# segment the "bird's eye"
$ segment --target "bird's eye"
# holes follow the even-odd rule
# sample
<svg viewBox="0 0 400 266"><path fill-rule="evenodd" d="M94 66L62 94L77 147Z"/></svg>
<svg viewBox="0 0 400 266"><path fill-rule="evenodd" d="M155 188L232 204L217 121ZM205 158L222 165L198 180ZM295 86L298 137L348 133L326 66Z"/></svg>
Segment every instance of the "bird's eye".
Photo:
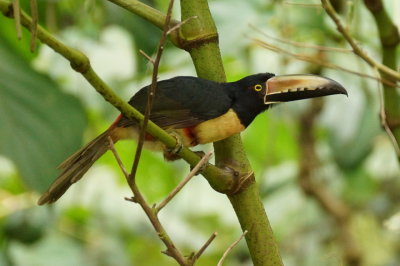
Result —
<svg viewBox="0 0 400 266"><path fill-rule="evenodd" d="M262 86L259 84L258 84L254 86L254 90L257 91L261 91L262 90Z"/></svg>

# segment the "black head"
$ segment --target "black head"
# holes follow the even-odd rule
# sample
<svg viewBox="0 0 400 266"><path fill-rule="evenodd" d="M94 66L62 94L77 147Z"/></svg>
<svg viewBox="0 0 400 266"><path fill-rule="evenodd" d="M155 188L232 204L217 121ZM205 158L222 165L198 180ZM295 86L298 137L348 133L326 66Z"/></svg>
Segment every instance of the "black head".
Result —
<svg viewBox="0 0 400 266"><path fill-rule="evenodd" d="M238 97L249 97L254 101L257 99L261 100L260 104L264 105L264 101L263 100L265 96L266 91L266 87L267 81L271 78L275 76L275 74L269 73L258 73L260 74L256 74L245 77L235 82L236 84L240 89ZM255 102L252 103L255 104Z"/></svg>
<svg viewBox="0 0 400 266"><path fill-rule="evenodd" d="M276 76L270 73L262 73L249 76L235 82L228 84L233 90L234 104L232 108L234 109L245 126L251 123L255 116L261 112L269 108L271 104L279 103L324 96L335 94L347 94L347 92L340 84L333 80L315 75L288 75Z"/></svg>

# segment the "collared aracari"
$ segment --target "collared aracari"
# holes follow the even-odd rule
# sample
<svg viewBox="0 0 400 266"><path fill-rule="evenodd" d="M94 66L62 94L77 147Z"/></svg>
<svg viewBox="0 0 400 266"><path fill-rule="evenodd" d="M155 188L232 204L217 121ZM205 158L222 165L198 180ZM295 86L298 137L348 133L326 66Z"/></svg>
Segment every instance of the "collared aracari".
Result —
<svg viewBox="0 0 400 266"><path fill-rule="evenodd" d="M219 83L195 77L181 76L158 82L150 116L150 120L169 132L174 133L182 144L189 147L221 140L243 131L254 119L257 115L266 110L272 105L278 103L336 94L347 94L346 90L338 83L330 79L314 75L286 75L278 76L268 73L262 73L245 77L235 82ZM109 145L108 137L112 137L113 143L122 139L137 138L139 129L137 121L120 115L108 129L63 162L59 167L62 172L50 187L38 201L40 205L53 202L60 198L72 184L80 180L97 159L101 157L108 149ZM148 85L140 90L130 99L129 104L143 113L146 107L149 87ZM165 148L163 144L148 134L145 141L145 147L155 150L164 151L165 159L175 159L172 153Z"/></svg>

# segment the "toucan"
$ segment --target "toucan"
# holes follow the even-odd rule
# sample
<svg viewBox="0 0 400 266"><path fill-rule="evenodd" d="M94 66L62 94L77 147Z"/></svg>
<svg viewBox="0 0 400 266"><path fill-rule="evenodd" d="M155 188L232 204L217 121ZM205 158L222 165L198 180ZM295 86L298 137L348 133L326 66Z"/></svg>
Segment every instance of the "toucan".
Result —
<svg viewBox="0 0 400 266"><path fill-rule="evenodd" d="M347 94L345 88L335 81L331 79L315 75L282 75L276 76L270 73L262 73L248 76L234 82L220 83L196 77L186 76L180 76L157 82L156 91L149 119L162 128L178 137L179 142L188 147L218 141L239 133L249 126L256 116L269 108L274 104L336 94ZM108 129L64 161L59 167L61 173L54 182L38 201L39 205L55 202L64 194L71 185L81 179L88 170L109 148L109 136L115 142L124 139L137 138L139 131L139 125L137 120L125 117L121 113ZM129 100L129 104L141 112L145 112L150 85L141 89ZM164 157L168 160L173 160L177 157L159 141L151 135L146 135L145 140L145 147L164 152Z"/></svg>

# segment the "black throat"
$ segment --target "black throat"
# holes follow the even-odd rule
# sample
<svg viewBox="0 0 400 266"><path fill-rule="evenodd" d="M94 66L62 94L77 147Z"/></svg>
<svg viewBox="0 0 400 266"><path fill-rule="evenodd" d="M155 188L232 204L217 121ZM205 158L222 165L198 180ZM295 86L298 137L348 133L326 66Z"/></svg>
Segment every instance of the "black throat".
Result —
<svg viewBox="0 0 400 266"><path fill-rule="evenodd" d="M262 98L261 98L255 93L250 89L244 88L236 82L226 83L225 82L224 86L233 100L233 104L231 108L234 110L243 126L247 127L254 120L256 116L269 108L269 105L265 105Z"/></svg>

